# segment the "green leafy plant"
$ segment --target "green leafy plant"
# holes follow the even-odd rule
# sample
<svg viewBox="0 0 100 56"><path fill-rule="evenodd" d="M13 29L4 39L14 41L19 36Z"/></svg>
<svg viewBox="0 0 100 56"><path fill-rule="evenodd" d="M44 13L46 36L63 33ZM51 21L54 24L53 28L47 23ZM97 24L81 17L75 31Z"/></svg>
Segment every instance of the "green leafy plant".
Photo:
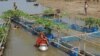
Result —
<svg viewBox="0 0 100 56"><path fill-rule="evenodd" d="M50 27L55 28L64 29L68 29L68 28L67 24L59 23L55 23L53 20L41 18L39 17L40 18L36 19L36 22L39 24Z"/></svg>
<svg viewBox="0 0 100 56"><path fill-rule="evenodd" d="M54 14L54 10L51 8L46 8L48 9L44 10L44 14Z"/></svg>
<svg viewBox="0 0 100 56"><path fill-rule="evenodd" d="M88 18L84 18L85 24L85 25L89 27L89 28L97 26L100 26L100 19L90 17Z"/></svg>
<svg viewBox="0 0 100 56"><path fill-rule="evenodd" d="M4 36L6 32L6 27L4 26L0 26L0 42Z"/></svg>
<svg viewBox="0 0 100 56"><path fill-rule="evenodd" d="M10 18L11 17L15 16L22 17L20 16L28 18L30 17L29 14L26 13L20 10L8 10L4 12L3 13L0 17L6 19Z"/></svg>

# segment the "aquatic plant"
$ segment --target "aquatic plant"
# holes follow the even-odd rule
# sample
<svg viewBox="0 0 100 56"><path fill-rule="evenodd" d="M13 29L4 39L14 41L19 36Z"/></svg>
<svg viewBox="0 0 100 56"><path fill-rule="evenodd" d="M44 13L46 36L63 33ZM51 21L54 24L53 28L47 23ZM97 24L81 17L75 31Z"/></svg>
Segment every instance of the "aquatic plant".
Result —
<svg viewBox="0 0 100 56"><path fill-rule="evenodd" d="M46 11L45 9L43 13L46 14L54 14L55 11L51 8L47 8Z"/></svg>
<svg viewBox="0 0 100 56"><path fill-rule="evenodd" d="M6 31L6 27L4 26L0 26L0 42L5 35Z"/></svg>
<svg viewBox="0 0 100 56"><path fill-rule="evenodd" d="M53 28L55 28L58 29L56 28L61 29L68 29L68 28L67 24L61 23L56 23L52 20L50 19L46 19L38 17L40 18L36 19L36 21L39 25L40 24L44 26L47 26Z"/></svg>
<svg viewBox="0 0 100 56"><path fill-rule="evenodd" d="M95 26L99 27L100 25L100 19L89 17L88 18L84 18L85 24L87 26L90 28L93 27L97 27Z"/></svg>
<svg viewBox="0 0 100 56"><path fill-rule="evenodd" d="M29 18L30 17L29 14L26 13L20 10L8 10L4 12L3 13L0 17L4 19L6 19L10 18L14 16L23 17Z"/></svg>

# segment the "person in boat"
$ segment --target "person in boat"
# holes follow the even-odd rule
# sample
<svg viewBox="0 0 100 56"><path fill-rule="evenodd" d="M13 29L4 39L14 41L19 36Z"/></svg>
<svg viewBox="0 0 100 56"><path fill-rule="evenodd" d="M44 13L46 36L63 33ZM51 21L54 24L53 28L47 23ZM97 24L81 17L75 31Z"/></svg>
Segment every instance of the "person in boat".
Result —
<svg viewBox="0 0 100 56"><path fill-rule="evenodd" d="M43 44L47 44L48 46L48 42L47 38L43 32L40 32L39 36L36 40L36 42L35 46L38 47Z"/></svg>

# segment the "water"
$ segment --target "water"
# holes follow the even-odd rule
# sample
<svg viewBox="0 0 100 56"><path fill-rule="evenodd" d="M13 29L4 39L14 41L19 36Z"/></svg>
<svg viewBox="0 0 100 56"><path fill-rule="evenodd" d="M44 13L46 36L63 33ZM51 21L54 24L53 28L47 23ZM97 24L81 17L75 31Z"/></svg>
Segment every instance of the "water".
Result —
<svg viewBox="0 0 100 56"><path fill-rule="evenodd" d="M49 46L49 47L48 51L44 52L41 52L36 48L34 46L36 40L36 36L31 35L30 33L21 28L17 29L11 29L11 30L7 43L7 48L5 52L5 55L3 56L67 56L67 54L63 52L58 49L54 48L55 47Z"/></svg>
<svg viewBox="0 0 100 56"><path fill-rule="evenodd" d="M63 52L62 52L55 48L51 47L50 47L49 51L45 52L40 52L34 47L33 46L34 42L35 44L35 38L34 37L36 36L32 36L30 33L26 33L28 32L21 29L18 30L11 30L11 32L9 38L7 49L5 53L5 56L67 56L67 54L66 54ZM3 1L1 2L0 0L0 15L5 11L12 9L13 9L13 2L17 2L16 3L18 7L18 9L23 10L23 11L28 13L31 14L39 14L43 12L44 9L45 11L45 7L44 7L41 5L40 5L37 7L32 5L35 3L31 2L26 2L26 0L9 0L7 1ZM81 21L79 21L71 19L65 19L67 20L63 19L63 21L66 21L70 24L76 24L74 23L80 24L80 22L82 26L84 22L82 24ZM93 48L90 48L90 45L89 48L91 49L88 49L93 51ZM95 52L96 51L98 50L94 48ZM97 53L100 52L99 50ZM73 42L72 44L74 44Z"/></svg>
<svg viewBox="0 0 100 56"><path fill-rule="evenodd" d="M51 46L50 46L48 51L44 52L41 52L34 47L33 45L34 45L36 40L36 36L34 36L29 33L21 28L19 29L11 29L11 30L7 43L7 49L5 51L5 55L3 56L66 56L68 55L63 52ZM1 2L0 0L0 14L1 16L3 12L8 10L13 9L13 2L16 2L16 5L19 7L17 8L27 13L32 14L38 14L42 13L45 9L46 8L41 5L40 5L37 7L32 5L35 3L31 2L26 2L26 0L9 0L7 1L3 1Z"/></svg>
<svg viewBox="0 0 100 56"><path fill-rule="evenodd" d="M37 6L38 7L34 6L34 3L36 2L26 2L26 0L9 0L7 1L0 1L0 15L5 11L12 9L13 9L13 2L16 2L16 4L18 8L19 9L27 13L32 14L38 14L42 13L45 9L45 7L41 5Z"/></svg>

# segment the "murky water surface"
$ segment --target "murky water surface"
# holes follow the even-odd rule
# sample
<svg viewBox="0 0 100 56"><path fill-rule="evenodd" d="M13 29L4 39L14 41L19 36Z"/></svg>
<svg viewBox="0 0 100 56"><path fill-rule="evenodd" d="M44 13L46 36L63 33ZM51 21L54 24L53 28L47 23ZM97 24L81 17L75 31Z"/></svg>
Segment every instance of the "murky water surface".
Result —
<svg viewBox="0 0 100 56"><path fill-rule="evenodd" d="M37 6L34 6L34 3L36 2L26 2L26 0L9 0L7 1L0 1L0 14L1 16L2 12L12 9L13 9L13 2L16 2L16 4L18 8L18 9L23 10L23 11L28 13L31 14L35 14L42 13L45 9L45 7L41 5Z"/></svg>
<svg viewBox="0 0 100 56"><path fill-rule="evenodd" d="M12 29L10 33L7 45L7 48L5 52L5 56L66 56L68 55L58 49L55 48L51 46L50 45L48 51L44 52L39 51L38 49L33 46L34 45L36 40L36 36L34 36L29 33L23 29L21 28L17 29Z"/></svg>

